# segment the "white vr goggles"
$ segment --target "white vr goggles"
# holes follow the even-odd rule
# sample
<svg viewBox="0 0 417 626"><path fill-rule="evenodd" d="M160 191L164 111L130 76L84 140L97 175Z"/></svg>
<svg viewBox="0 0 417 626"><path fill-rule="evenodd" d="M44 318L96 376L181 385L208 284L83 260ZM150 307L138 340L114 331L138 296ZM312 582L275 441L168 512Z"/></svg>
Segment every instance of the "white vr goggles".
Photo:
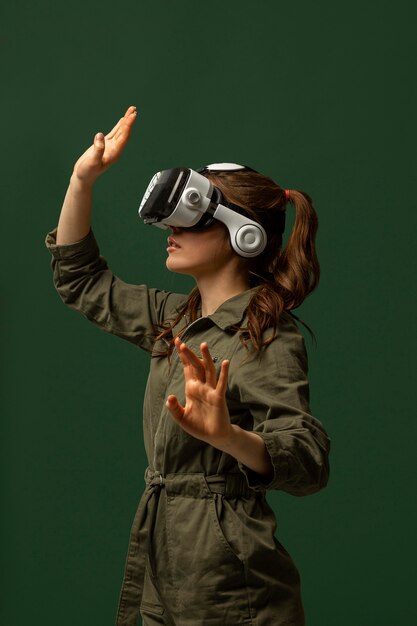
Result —
<svg viewBox="0 0 417 626"><path fill-rule="evenodd" d="M247 170L255 171L248 167L232 163L221 163L206 166L196 171L190 168L184 168L180 167L157 172L150 181L139 207L139 215L146 223L166 229L170 226L185 228L196 231L206 228L213 224L214 220L218 220L225 224L229 231L231 244L237 254L244 257L253 257L259 255L265 248L267 241L267 235L261 224L250 219L242 207L225 201L222 192L210 182L202 173L225 171Z"/></svg>

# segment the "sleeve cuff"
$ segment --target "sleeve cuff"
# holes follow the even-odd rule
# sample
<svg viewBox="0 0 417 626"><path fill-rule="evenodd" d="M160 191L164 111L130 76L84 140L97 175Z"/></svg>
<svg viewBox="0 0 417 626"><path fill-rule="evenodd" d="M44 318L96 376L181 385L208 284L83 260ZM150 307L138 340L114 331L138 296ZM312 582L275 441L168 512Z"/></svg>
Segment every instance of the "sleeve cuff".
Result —
<svg viewBox="0 0 417 626"><path fill-rule="evenodd" d="M85 257L86 260L94 258L99 255L99 247L91 228L88 234L82 240L67 244L56 244L56 236L58 227L56 227L46 235L45 244L52 255L55 259L65 259Z"/></svg>
<svg viewBox="0 0 417 626"><path fill-rule="evenodd" d="M277 448L282 452L274 433L262 432L256 431L256 433L262 437L265 443L266 449L270 456L272 465L274 470L274 476L268 483L265 478L260 474L238 461L238 466L240 470L245 476L249 488L257 492L260 492L279 488L280 478L280 473L282 477L283 467L279 471L277 464L277 460L279 456Z"/></svg>

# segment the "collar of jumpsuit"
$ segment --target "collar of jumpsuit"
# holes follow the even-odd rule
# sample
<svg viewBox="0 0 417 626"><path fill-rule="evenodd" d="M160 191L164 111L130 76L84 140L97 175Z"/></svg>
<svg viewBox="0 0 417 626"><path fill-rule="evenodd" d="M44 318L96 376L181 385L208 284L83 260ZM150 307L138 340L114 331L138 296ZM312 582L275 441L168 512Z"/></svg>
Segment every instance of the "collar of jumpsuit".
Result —
<svg viewBox="0 0 417 626"><path fill-rule="evenodd" d="M224 302L217 308L215 312L205 317L206 318L199 317L196 321L205 319L210 320L221 330L225 330L233 325L241 322L245 314L245 311L251 299L258 287L257 286L238 294L230 298ZM178 323L173 329L174 334L175 334L191 323L186 317ZM201 304L198 310L201 316Z"/></svg>

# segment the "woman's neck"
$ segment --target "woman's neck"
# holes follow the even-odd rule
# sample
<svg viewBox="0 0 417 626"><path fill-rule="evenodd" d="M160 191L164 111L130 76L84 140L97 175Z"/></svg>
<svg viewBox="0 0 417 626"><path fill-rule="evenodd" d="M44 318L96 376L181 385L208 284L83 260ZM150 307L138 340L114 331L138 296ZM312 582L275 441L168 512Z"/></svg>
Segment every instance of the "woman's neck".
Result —
<svg viewBox="0 0 417 626"><path fill-rule="evenodd" d="M201 298L202 317L213 314L221 304L232 297L250 289L249 276L241 274L236 276L236 274L225 273L221 275L207 276L196 279Z"/></svg>

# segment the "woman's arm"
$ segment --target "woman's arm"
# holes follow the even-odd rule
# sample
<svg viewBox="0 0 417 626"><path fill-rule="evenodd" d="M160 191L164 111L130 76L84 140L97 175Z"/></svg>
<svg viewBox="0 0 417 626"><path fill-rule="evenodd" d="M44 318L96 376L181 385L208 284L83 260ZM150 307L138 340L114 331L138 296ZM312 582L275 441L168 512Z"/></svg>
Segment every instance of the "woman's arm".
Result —
<svg viewBox="0 0 417 626"><path fill-rule="evenodd" d="M90 230L91 218L92 192L94 184L98 177L119 159L129 139L133 124L136 117L136 107L131 106L111 131L105 137L102 132L95 135L93 143L80 157L74 165L74 169L61 211L56 238L56 245L71 244L84 238Z"/></svg>
<svg viewBox="0 0 417 626"><path fill-rule="evenodd" d="M276 489L300 496L316 492L326 485L329 473L328 455L330 448L330 441L321 423L310 414L308 402L307 357L302 336L293 321L281 321L278 338L259 355L243 363L246 354L239 353L233 357L233 368L227 359L222 362L219 380L206 342L201 345L201 359L177 337L175 344L184 369L186 403L182 406L175 395L168 396L166 405L175 421L189 434L237 458L239 469L245 474L249 487L256 491ZM245 411L250 413L253 422L247 430L231 422L226 396L227 387Z"/></svg>
<svg viewBox="0 0 417 626"><path fill-rule="evenodd" d="M59 219L56 237L56 245L63 245L77 242L87 236L91 226L91 217L92 197L93 183L79 179L75 173L73 173L66 194Z"/></svg>
<svg viewBox="0 0 417 626"><path fill-rule="evenodd" d="M184 296L150 288L143 284L139 285L127 284L112 273L100 251L91 227L92 190L95 180L118 159L129 137L135 117L134 107L130 107L106 138L100 132L95 136L94 143L76 162L61 211L58 226L46 235L45 244L51 254L54 285L64 303L82 314L101 329L116 335L148 351L152 350L154 338L153 331L154 324L158 325L167 317L176 317L176 306L184 302Z"/></svg>
<svg viewBox="0 0 417 626"><path fill-rule="evenodd" d="M284 314L280 321L277 338L257 357L239 365L239 361L245 358L244 348L234 356L234 367L230 368L229 389L233 397L249 412L254 424L248 424L248 434L262 438L274 470L268 481L264 473L254 469L253 464L238 458L238 466L246 476L249 486L257 491L272 490L282 490L293 495L302 496L315 493L327 485L329 473L330 440L321 422L311 414L309 403L308 363L303 336L289 315ZM242 436L237 429L237 443Z"/></svg>

